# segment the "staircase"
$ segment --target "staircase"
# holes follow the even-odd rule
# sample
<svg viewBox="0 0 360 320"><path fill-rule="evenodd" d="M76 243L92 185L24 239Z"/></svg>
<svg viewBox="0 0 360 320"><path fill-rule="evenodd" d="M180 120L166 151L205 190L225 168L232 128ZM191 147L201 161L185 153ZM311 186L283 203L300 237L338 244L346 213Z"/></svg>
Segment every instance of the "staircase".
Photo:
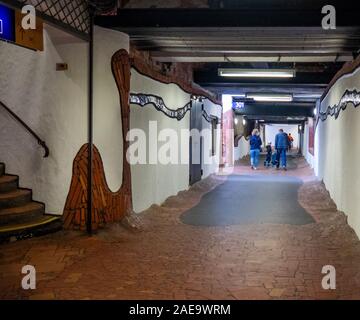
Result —
<svg viewBox="0 0 360 320"><path fill-rule="evenodd" d="M28 189L23 189L18 187L19 183L19 176L5 174L5 165L0 162L0 243L34 237L61 230L62 226L62 221L58 216L46 215L45 212L45 205L41 203L32 200L32 191Z"/></svg>

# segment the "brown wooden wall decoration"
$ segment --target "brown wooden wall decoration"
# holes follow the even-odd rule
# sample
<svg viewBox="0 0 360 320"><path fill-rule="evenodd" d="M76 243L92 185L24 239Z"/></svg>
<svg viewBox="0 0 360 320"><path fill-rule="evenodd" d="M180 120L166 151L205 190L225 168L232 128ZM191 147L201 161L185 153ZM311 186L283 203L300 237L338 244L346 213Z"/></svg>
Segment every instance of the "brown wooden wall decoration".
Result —
<svg viewBox="0 0 360 320"><path fill-rule="evenodd" d="M186 93L207 98L212 102L222 107L222 102L215 97L208 91L204 89L199 86L192 83L188 83L183 81L179 81L171 75L165 75L153 69L153 67L140 58L133 53L130 58L131 62L131 67L135 69L140 74L162 83L167 84L175 84Z"/></svg>
<svg viewBox="0 0 360 320"><path fill-rule="evenodd" d="M92 224L92 230L96 230L108 222L120 221L125 215L132 212L131 174L130 165L126 158L126 153L129 143L126 138L130 125L130 108L129 103L130 81L130 63L129 56L126 50L120 50L113 55L112 60L112 70L120 95L123 142L123 167L118 169L123 171L122 187L116 192L112 192L109 188L106 181L103 164L100 154L94 145L93 164L93 201ZM86 230L87 194L87 185L88 145L84 144L75 158L73 165L73 174L69 191L65 206L63 218L65 229L75 229Z"/></svg>

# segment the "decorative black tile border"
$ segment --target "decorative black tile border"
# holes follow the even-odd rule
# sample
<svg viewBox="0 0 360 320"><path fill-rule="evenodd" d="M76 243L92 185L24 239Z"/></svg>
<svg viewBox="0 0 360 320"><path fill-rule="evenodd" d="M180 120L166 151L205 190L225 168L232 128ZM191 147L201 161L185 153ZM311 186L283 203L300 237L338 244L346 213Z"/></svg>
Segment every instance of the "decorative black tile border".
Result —
<svg viewBox="0 0 360 320"><path fill-rule="evenodd" d="M341 98L338 104L333 106L334 107L328 106L325 112L320 111L319 116L319 117L322 121L326 120L328 116L334 116L336 120L337 119L341 111L346 109L349 103L353 104L356 109L360 104L360 92L355 89L351 91L347 89Z"/></svg>
<svg viewBox="0 0 360 320"><path fill-rule="evenodd" d="M209 115L204 109L202 112L203 119L204 118L207 122L212 123L213 120L216 120L216 125L220 124L219 123L219 118L213 115Z"/></svg>
<svg viewBox="0 0 360 320"><path fill-rule="evenodd" d="M184 107L176 109L177 110L170 109L166 106L162 98L158 96L150 94L140 94L130 93L130 103L138 105L142 107L149 104L153 105L158 111L160 111L170 118L176 119L179 121L183 119L186 114L191 108L191 101L188 102ZM203 109L202 114L206 121L211 122L215 117L218 124L218 118L207 114ZM203 100L207 98L201 97Z"/></svg>
<svg viewBox="0 0 360 320"><path fill-rule="evenodd" d="M191 102L187 103L184 107L176 109L176 110L169 109L165 104L162 98L158 96L149 94L135 94L131 93L130 96L130 103L139 105L143 107L148 104L152 104L157 110L162 112L167 116L171 118L177 119L179 121L182 119L191 108Z"/></svg>

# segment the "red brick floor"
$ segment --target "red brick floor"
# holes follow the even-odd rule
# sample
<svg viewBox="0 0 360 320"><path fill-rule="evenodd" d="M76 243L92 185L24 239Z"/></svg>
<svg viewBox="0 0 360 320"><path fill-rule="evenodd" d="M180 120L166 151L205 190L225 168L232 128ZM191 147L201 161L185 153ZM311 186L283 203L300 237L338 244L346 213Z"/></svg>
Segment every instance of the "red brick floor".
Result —
<svg viewBox="0 0 360 320"><path fill-rule="evenodd" d="M0 246L0 299L195 299L360 299L360 243L354 232L347 224L345 215L337 211L322 183L315 180L312 172L303 159L298 159L298 169L285 172L262 169L252 174L273 174L297 176L305 181L299 192L299 202L315 219L317 223L300 226L267 224L212 227L198 227L182 224L179 219L181 213L197 203L203 194L225 180L227 176L214 176L204 180L188 190L168 199L162 206L154 206L140 215L144 231L136 233L131 232L118 225L112 225L91 238L75 232L63 232L48 236L13 243ZM35 265L37 272L37 289L32 291L21 290L21 267L27 264ZM335 266L337 273L337 290L327 291L321 288L322 267L329 264ZM250 169L242 164L235 168L234 174L250 173Z"/></svg>

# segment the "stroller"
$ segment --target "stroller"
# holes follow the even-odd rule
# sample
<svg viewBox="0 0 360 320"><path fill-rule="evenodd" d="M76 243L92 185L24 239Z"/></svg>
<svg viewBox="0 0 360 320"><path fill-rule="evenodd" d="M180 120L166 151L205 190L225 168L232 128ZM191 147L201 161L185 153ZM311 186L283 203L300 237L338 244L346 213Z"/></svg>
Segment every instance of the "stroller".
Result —
<svg viewBox="0 0 360 320"><path fill-rule="evenodd" d="M271 163L273 167L278 165L277 152L274 152L271 157Z"/></svg>
<svg viewBox="0 0 360 320"><path fill-rule="evenodd" d="M277 165L278 163L277 154L276 150L274 153L272 150L272 146L270 141L266 146L266 158L264 162L264 166L267 167L273 166L271 167L273 167Z"/></svg>
<svg viewBox="0 0 360 320"><path fill-rule="evenodd" d="M266 161L265 159L264 164L265 167L268 167L273 166L271 167L277 166L278 161L277 158L277 152L274 152L270 154L269 153L266 157Z"/></svg>

